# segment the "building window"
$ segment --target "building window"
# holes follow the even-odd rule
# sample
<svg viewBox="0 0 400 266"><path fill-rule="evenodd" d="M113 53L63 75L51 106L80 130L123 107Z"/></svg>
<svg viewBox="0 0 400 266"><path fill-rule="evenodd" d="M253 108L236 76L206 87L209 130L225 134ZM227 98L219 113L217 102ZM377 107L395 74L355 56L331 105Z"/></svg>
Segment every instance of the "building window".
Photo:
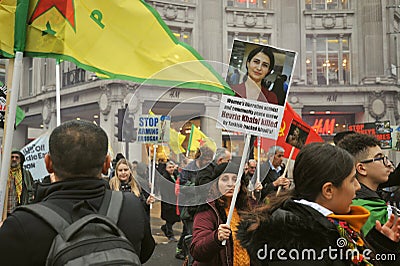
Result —
<svg viewBox="0 0 400 266"><path fill-rule="evenodd" d="M270 9L271 7L271 0L228 0L227 3L228 6L232 6L244 8L261 8Z"/></svg>
<svg viewBox="0 0 400 266"><path fill-rule="evenodd" d="M27 62L28 78L28 94L29 96L33 96L34 95L33 90L33 58L28 58Z"/></svg>
<svg viewBox="0 0 400 266"><path fill-rule="evenodd" d="M237 33L229 32L228 35L228 44L227 42L228 48L227 46L228 51L227 60L229 62L230 57L232 50L233 43L234 39L238 39L244 41L252 42L260 44L265 45L269 43L269 35L262 35L254 33L255 34L245 33ZM241 65L241 62L237 62L240 63Z"/></svg>
<svg viewBox="0 0 400 266"><path fill-rule="evenodd" d="M174 36L181 42L187 43L187 44L191 45L191 31L190 31L187 29L178 29L171 27L170 28Z"/></svg>
<svg viewBox="0 0 400 266"><path fill-rule="evenodd" d="M350 9L350 1L352 0L306 0L305 2L305 6L306 10L329 10L346 9Z"/></svg>
<svg viewBox="0 0 400 266"><path fill-rule="evenodd" d="M306 47L307 51L306 60L307 80L307 84L322 85L338 85L350 84L350 54L349 37L341 35L339 36L307 36Z"/></svg>

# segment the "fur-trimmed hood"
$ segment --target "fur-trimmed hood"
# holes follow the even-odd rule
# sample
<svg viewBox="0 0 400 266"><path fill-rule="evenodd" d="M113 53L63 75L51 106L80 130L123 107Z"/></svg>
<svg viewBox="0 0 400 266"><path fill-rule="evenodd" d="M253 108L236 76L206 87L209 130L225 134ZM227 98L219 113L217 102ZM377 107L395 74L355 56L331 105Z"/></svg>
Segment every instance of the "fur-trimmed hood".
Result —
<svg viewBox="0 0 400 266"><path fill-rule="evenodd" d="M291 249L295 249L300 252L303 250L312 248L316 250L320 250L324 248L337 248L336 241L340 236L335 226L322 215L311 207L288 200L282 207L265 216L256 216L253 214L243 218L239 225L237 238L241 241L241 245L247 249L253 261L259 261L261 265L271 265L271 260L277 260L277 250L283 249L287 252L286 257ZM275 251L271 257L261 249L270 252L273 248ZM264 255L268 256L264 259L260 258ZM255 229L254 231L248 229Z"/></svg>

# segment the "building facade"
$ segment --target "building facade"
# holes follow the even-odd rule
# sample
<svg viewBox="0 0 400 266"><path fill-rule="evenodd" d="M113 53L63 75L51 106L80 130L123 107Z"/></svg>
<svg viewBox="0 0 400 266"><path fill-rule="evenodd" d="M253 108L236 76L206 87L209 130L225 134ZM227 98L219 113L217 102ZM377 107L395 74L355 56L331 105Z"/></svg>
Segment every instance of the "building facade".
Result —
<svg viewBox="0 0 400 266"><path fill-rule="evenodd" d="M287 100L295 110L328 141L338 132L345 130L348 125L379 121L389 121L392 126L400 124L400 20L400 0L167 0L146 0L157 11L176 37L194 48L207 60L228 65L234 38L262 44L267 44L299 52ZM220 96L209 92L188 90L170 90L165 94L165 89L122 81L100 80L94 74L78 68L71 63L65 62L61 64L61 121L78 118L95 121L107 131L114 151L127 150L130 154L130 159L143 160L147 156L142 146L135 143L126 145L115 137L117 111L128 104L130 114L136 118L152 109L154 113L164 114L173 112L173 127L184 133L189 124L194 123L219 144L229 146L237 155L241 155L242 136L230 135L215 128ZM26 117L17 130L18 136L24 137L14 146L21 146L40 133L55 127L55 63L53 59L24 58L24 69L19 104L26 112Z"/></svg>

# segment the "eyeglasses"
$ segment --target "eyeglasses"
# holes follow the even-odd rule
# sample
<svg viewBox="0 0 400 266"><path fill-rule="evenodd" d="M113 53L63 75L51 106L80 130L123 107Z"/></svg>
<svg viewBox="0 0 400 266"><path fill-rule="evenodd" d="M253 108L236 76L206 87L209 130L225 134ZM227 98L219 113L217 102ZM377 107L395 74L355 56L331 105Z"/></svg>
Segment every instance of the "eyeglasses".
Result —
<svg viewBox="0 0 400 266"><path fill-rule="evenodd" d="M381 157L371 159L363 160L365 161L360 161L360 163L368 163L381 160L383 161L384 166L389 167L390 165L389 159L386 155Z"/></svg>
<svg viewBox="0 0 400 266"><path fill-rule="evenodd" d="M253 166L248 167L251 169L256 169L256 166L253 167Z"/></svg>

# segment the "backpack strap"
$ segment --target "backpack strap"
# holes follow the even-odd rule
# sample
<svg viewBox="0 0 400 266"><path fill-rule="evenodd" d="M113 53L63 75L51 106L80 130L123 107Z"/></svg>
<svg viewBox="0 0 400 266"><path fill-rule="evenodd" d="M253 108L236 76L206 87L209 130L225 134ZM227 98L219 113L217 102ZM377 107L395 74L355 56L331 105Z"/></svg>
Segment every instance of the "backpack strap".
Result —
<svg viewBox="0 0 400 266"><path fill-rule="evenodd" d="M106 189L104 198L101 206L98 213L106 216L112 220L115 224L117 224L121 208L122 208L123 198L123 193L120 191L114 191Z"/></svg>
<svg viewBox="0 0 400 266"><path fill-rule="evenodd" d="M70 225L64 218L55 211L48 207L42 204L33 204L31 205L23 205L18 207L18 209L26 210L27 211L39 217L52 227L59 235L66 228Z"/></svg>

